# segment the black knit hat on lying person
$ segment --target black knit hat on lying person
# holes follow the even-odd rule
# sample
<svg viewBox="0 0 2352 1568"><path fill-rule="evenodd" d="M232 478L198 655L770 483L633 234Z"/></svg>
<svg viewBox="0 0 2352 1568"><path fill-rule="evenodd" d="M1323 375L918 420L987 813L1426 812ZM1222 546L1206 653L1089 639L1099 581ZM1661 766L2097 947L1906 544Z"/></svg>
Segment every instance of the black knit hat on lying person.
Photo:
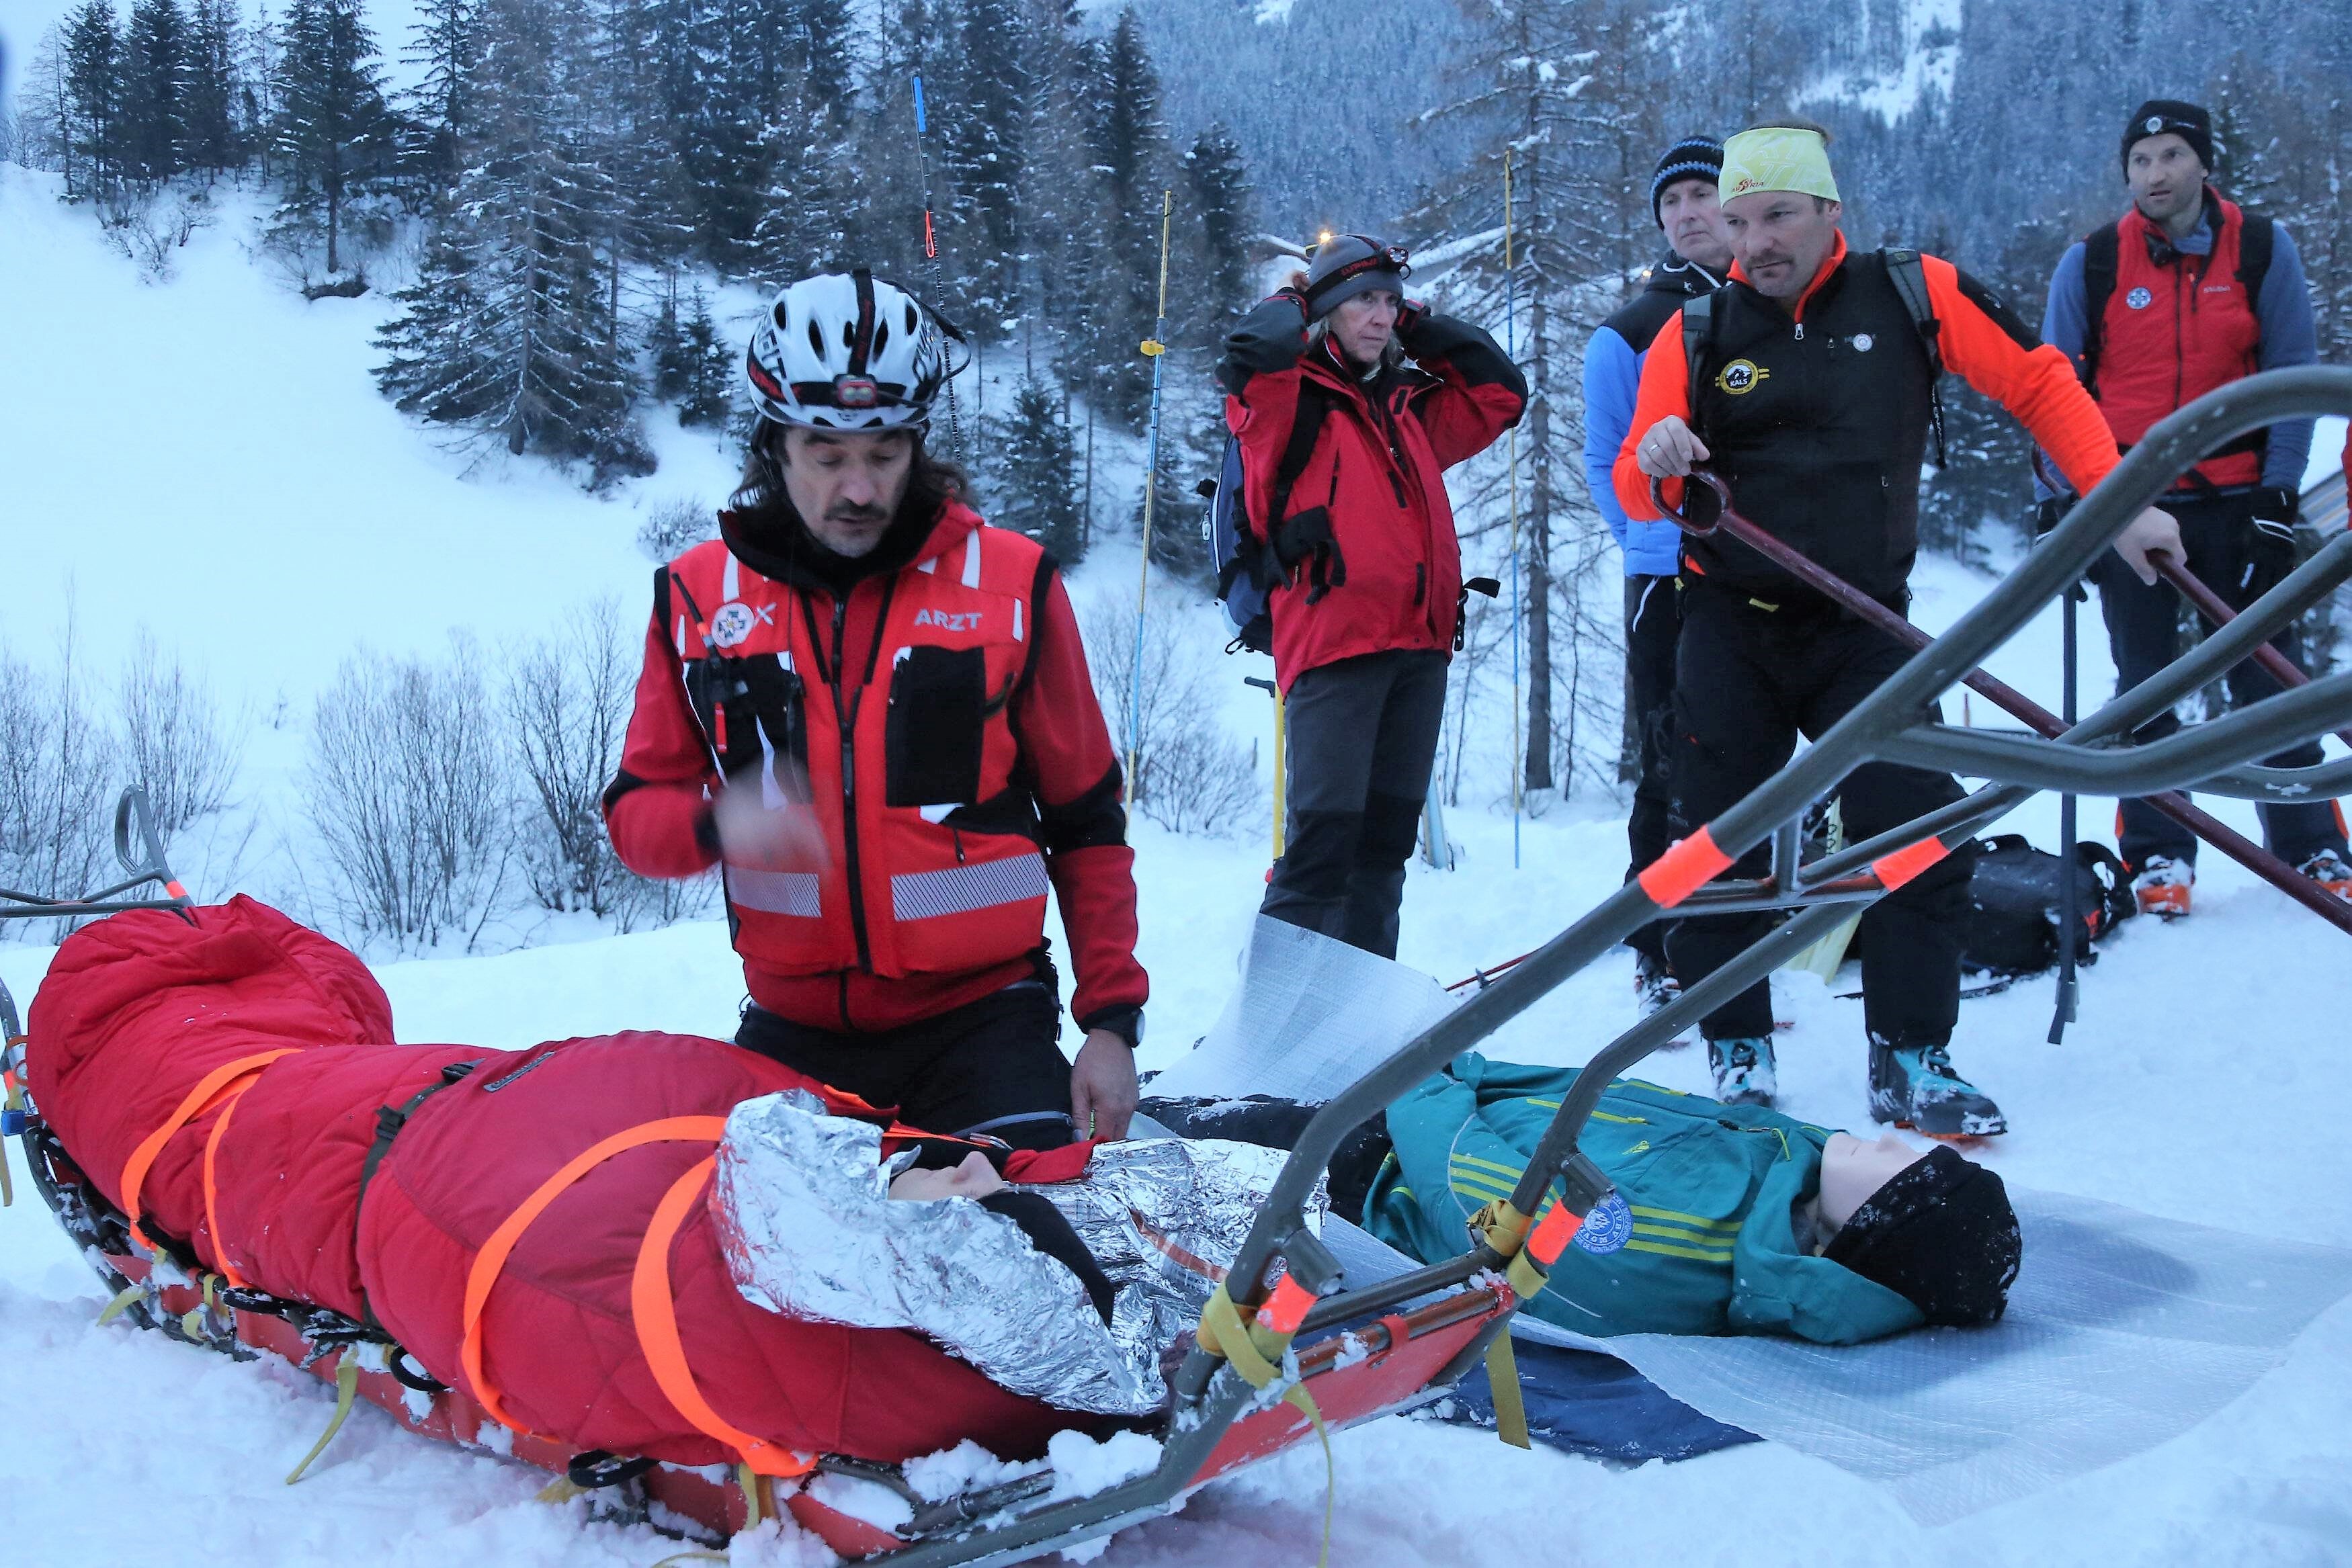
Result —
<svg viewBox="0 0 2352 1568"><path fill-rule="evenodd" d="M1653 177L1651 193L1654 219L1663 227L1660 206L1664 189L1680 180L1696 178L1719 184L1724 158L1723 143L1706 136L1690 136L1676 142L1663 153Z"/></svg>
<svg viewBox="0 0 2352 1568"><path fill-rule="evenodd" d="M1971 1326L1998 1321L2021 1261L2021 1239L2017 1218L2000 1176L1940 1146L1881 1186L1836 1233L1822 1255L1906 1298L1932 1326Z"/></svg>
<svg viewBox="0 0 2352 1568"><path fill-rule="evenodd" d="M2181 136L2210 172L2214 163L2210 115L2205 108L2182 100L2152 99L2140 105L2127 122L2121 140L2120 158L2127 172L2131 149L2142 139L2168 132Z"/></svg>

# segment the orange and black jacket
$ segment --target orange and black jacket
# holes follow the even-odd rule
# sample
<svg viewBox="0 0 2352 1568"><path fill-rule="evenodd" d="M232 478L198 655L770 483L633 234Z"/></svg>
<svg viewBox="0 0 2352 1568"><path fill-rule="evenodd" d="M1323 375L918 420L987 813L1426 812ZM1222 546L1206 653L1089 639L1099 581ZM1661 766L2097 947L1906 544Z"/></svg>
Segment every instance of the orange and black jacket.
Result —
<svg viewBox="0 0 2352 1568"><path fill-rule="evenodd" d="M1882 602L1901 603L1917 546L1917 494L1930 417L1934 366L1881 253L1853 255L1842 235L1792 310L1753 289L1738 267L1715 298L1694 389L1680 312L1668 319L1645 353L1633 420L1612 467L1614 489L1630 517L1661 517L1634 455L1649 428L1668 414L1685 417L1711 454L1705 465L1728 481L1741 513ZM1943 363L2012 413L2051 455L2084 494L2119 460L2114 437L2067 361L1983 287L1941 258L1920 257ZM1684 570L1764 601L1803 598L1799 584L1750 549L1725 537L1685 538ZM1665 485L1667 504L1680 506L1682 482Z"/></svg>
<svg viewBox="0 0 2352 1568"><path fill-rule="evenodd" d="M797 1023L842 1031L879 1030L933 1017L1028 977L1047 977L1044 927L1048 891L1059 904L1076 975L1071 1011L1082 1027L1112 1022L1146 1001L1147 977L1136 959L1137 901L1118 767L1066 591L1043 548L950 500L908 561L836 591L789 555L761 549L732 515L722 514L722 538L695 547L659 573L620 772L603 802L613 843L624 862L645 876L682 878L721 862L711 807L719 788L756 790L772 808L810 812L824 845L797 863L724 866L730 925L755 1003Z"/></svg>

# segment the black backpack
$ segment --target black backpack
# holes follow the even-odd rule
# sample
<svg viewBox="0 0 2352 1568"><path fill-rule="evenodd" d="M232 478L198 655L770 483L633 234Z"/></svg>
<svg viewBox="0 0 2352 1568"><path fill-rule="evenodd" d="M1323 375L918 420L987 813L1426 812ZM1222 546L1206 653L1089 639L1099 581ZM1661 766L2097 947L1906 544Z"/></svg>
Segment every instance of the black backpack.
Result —
<svg viewBox="0 0 2352 1568"><path fill-rule="evenodd" d="M1964 939L1964 968L2006 977L2050 970L2057 962L2064 866L2059 856L2035 849L2023 835L2009 834L1980 841L1969 887L1971 907ZM2078 963L2095 962L2092 945L2105 938L2117 922L2137 913L2127 869L2113 852L2094 841L2076 842L2076 909L2085 926L2077 951Z"/></svg>
<svg viewBox="0 0 2352 1568"><path fill-rule="evenodd" d="M2080 369L2081 381L2087 388L2095 384L2103 344L2105 313L2119 274L2120 224L2112 222L2084 237L2084 333ZM2268 217L2252 214L2242 214L2238 279L2247 290L2249 308L2258 314L2262 288L2274 248L2274 223Z"/></svg>
<svg viewBox="0 0 2352 1568"><path fill-rule="evenodd" d="M1328 395L1310 381L1302 380L1291 432L1274 475L1269 517L1254 528L1244 514L1245 489L1239 438L1228 435L1218 478L1201 481L1195 491L1209 502L1208 533L1218 572L1216 592L1235 634L1229 648L1268 653L1273 644L1268 595L1295 562L1319 542L1337 559L1337 543L1331 537L1328 511L1321 507L1293 518L1287 512L1292 491L1312 455L1329 408ZM1346 580L1343 560L1328 577L1328 585L1337 586Z"/></svg>

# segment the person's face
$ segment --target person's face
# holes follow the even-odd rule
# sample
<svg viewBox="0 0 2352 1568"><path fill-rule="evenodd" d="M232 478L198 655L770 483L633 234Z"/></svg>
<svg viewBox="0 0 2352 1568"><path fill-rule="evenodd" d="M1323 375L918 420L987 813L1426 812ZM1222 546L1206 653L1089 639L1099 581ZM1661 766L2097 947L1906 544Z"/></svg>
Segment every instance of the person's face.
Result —
<svg viewBox="0 0 2352 1568"><path fill-rule="evenodd" d="M2144 215L2154 224L2166 225L2200 204L2207 171L2184 138L2176 133L2167 132L2140 139L2133 144L2126 157L2126 179L2133 200Z"/></svg>
<svg viewBox="0 0 2352 1568"><path fill-rule="evenodd" d="M876 548L895 516L908 486L917 439L904 429L872 432L834 432L794 426L785 429L782 470L787 494L812 533L829 549L846 558L862 557Z"/></svg>
<svg viewBox="0 0 2352 1568"><path fill-rule="evenodd" d="M1714 271L1728 266L1732 252L1725 235L1716 182L1694 177L1676 181L1661 193L1658 208L1660 221L1674 249L1685 259Z"/></svg>
<svg viewBox="0 0 2352 1568"><path fill-rule="evenodd" d="M1761 191L1736 197L1721 204L1721 215L1730 249L1742 267L1751 286L1765 296L1792 305L1808 287L1834 244L1843 204L1792 192Z"/></svg>
<svg viewBox="0 0 2352 1568"><path fill-rule="evenodd" d="M956 1197L980 1198L1002 1190L1006 1185L989 1160L976 1150L955 1167L948 1169L909 1169L891 1181L888 1195L893 1199L935 1200Z"/></svg>
<svg viewBox="0 0 2352 1568"><path fill-rule="evenodd" d="M1890 1131L1869 1144L1843 1132L1831 1134L1824 1151L1820 1176L1819 1212L1823 1222L1833 1229L1843 1226L1869 1197L1900 1173L1928 1155Z"/></svg>
<svg viewBox="0 0 2352 1568"><path fill-rule="evenodd" d="M1401 295L1391 289L1372 289L1340 301L1329 314L1328 332L1348 360L1360 369L1368 369L1379 361L1392 336L1402 306Z"/></svg>

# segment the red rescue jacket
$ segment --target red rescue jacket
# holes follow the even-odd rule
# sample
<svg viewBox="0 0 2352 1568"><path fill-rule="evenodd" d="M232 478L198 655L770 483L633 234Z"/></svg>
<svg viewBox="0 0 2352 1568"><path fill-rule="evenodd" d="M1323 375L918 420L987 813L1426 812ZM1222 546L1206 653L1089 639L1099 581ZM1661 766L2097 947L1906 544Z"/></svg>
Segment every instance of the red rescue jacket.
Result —
<svg viewBox="0 0 2352 1568"><path fill-rule="evenodd" d="M1463 592L1460 551L1443 471L1486 449L1519 417L1526 402L1525 379L1487 333L1451 318L1421 316L1400 335L1415 368L1384 369L1367 381L1351 372L1327 340L1310 350L1302 308L1291 296L1276 295L1257 307L1228 340L1218 374L1227 391L1226 421L1242 444L1247 516L1261 538L1271 530L1277 558L1290 553L1285 525L1323 512L1334 557L1322 570L1296 560L1269 596L1277 679L1286 692L1302 672L1346 658L1393 649L1453 650ZM1309 382L1327 407L1316 444L1290 493L1286 517L1269 520L1276 476Z"/></svg>
<svg viewBox="0 0 2352 1568"><path fill-rule="evenodd" d="M2257 372L2261 329L2256 308L2240 275L2242 209L2209 190L2206 196L2220 215L2210 256L2176 252L2164 230L2134 208L2117 222L2116 281L2102 315L2099 355L2091 388L2119 444L2128 449L2156 423L2207 392ZM2260 484L2263 456L2258 434L2200 464L2193 473L2216 487Z"/></svg>
<svg viewBox="0 0 2352 1568"><path fill-rule="evenodd" d="M642 875L692 875L720 860L710 810L722 776L778 807L812 810L824 852L806 865L724 867L730 922L754 1001L811 1027L879 1030L935 1015L1051 968L1043 960L1048 885L1059 894L1077 977L1073 1009L1081 1023L1145 1000L1146 978L1134 958L1135 894L1116 763L1067 598L1050 559L1032 539L987 527L969 507L950 501L909 565L856 582L845 599L749 542L728 516L723 538L695 547L662 570L620 773L604 802L616 852Z"/></svg>

